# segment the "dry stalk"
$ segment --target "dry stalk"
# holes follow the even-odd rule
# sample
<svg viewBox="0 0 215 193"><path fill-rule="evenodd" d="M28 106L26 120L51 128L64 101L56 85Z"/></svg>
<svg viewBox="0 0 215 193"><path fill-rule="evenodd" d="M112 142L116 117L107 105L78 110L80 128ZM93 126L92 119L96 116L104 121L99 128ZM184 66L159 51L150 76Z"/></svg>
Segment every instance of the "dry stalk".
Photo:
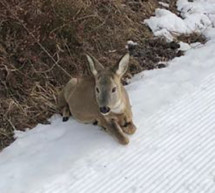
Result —
<svg viewBox="0 0 215 193"><path fill-rule="evenodd" d="M48 51L37 39L34 35L26 26L22 20L18 18L15 14L13 14L9 8L8 4L5 0L1 0L5 3L3 4L2 4L7 10L18 22L27 32L36 42L39 46L48 56L54 63L54 65L58 66L68 77L72 77L71 76L65 69L61 67L58 63Z"/></svg>

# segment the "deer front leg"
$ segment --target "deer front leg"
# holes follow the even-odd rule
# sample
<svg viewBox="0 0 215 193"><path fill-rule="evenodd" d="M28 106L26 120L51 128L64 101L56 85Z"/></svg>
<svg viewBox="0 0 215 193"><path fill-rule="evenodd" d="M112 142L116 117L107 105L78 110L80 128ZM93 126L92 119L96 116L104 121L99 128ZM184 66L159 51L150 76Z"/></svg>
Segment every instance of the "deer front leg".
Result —
<svg viewBox="0 0 215 193"><path fill-rule="evenodd" d="M123 133L122 129L119 125L115 120L111 120L109 123L109 121L104 124L103 127L105 127L110 133L116 137L121 144L125 145L129 143L129 140L127 136Z"/></svg>
<svg viewBox="0 0 215 193"><path fill-rule="evenodd" d="M136 127L132 121L130 122L126 122L122 127L123 132L125 132L125 133L130 135L135 133L136 129Z"/></svg>

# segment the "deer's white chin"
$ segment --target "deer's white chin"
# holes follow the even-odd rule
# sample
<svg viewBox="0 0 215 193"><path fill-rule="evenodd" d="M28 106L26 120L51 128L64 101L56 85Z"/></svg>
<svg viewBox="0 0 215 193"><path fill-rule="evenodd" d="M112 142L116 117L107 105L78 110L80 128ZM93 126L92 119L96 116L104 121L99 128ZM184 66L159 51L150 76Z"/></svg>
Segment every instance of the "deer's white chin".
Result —
<svg viewBox="0 0 215 193"><path fill-rule="evenodd" d="M102 112L100 113L104 116L106 116L110 114L110 111L106 113L102 113Z"/></svg>

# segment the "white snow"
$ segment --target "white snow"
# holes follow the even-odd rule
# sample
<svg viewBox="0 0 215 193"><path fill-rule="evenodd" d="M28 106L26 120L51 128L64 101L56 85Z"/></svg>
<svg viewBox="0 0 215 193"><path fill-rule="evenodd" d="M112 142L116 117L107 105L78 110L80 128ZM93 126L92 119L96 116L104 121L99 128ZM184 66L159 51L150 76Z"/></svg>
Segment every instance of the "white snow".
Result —
<svg viewBox="0 0 215 193"><path fill-rule="evenodd" d="M169 6L169 4L168 3L160 2L162 1L158 2L161 6L168 8Z"/></svg>
<svg viewBox="0 0 215 193"><path fill-rule="evenodd" d="M210 27L214 27L215 25L215 1L213 0L196 0L193 2L188 2L188 0L178 0L177 5L177 7L181 14L181 17L180 17L166 9L157 9L154 16L150 18L145 20L144 23L148 25L151 29L153 32L155 36L163 36L167 38L167 40L172 41L174 37L182 33L187 34L194 32L202 33Z"/></svg>
<svg viewBox="0 0 215 193"><path fill-rule="evenodd" d="M190 49L191 49L191 45L190 45L187 43L185 43L181 41L182 42L179 42L180 47L179 50L186 51Z"/></svg>
<svg viewBox="0 0 215 193"><path fill-rule="evenodd" d="M133 45L134 46L138 45L138 43L131 40L128 40L127 43L129 45Z"/></svg>
<svg viewBox="0 0 215 193"><path fill-rule="evenodd" d="M72 119L64 123L58 115L52 116L50 125L39 125L33 129L25 132L16 132L17 140L0 153L0 193L109 193L215 193L215 187L215 85L215 29L212 25L203 31L209 40L205 45L195 46L190 46L185 55L174 59L170 61L167 68L143 72L134 77L130 85L126 87L130 96L133 108L134 120L138 129L136 133L130 137L130 143L127 147L120 145L110 136L98 127L82 124ZM214 12L210 10L209 2L213 8L214 1L198 1L193 2L193 15L198 10L204 10L206 16L209 9L211 16ZM191 2L179 0L178 4L179 10L184 10ZM168 15L169 23L178 20L170 12L160 11ZM161 25L161 32L166 26ZM171 27L174 31L178 28Z"/></svg>
<svg viewBox="0 0 215 193"><path fill-rule="evenodd" d="M130 46L137 46L138 44L139 43L132 41L134 40L129 40L128 39L127 44L125 47L127 50L129 47Z"/></svg>

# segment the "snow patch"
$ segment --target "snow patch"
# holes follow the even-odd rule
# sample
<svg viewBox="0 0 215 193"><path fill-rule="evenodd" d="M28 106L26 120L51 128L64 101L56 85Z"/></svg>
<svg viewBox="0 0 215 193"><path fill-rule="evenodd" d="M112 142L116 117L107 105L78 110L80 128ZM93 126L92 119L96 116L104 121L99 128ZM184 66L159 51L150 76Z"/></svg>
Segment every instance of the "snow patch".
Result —
<svg viewBox="0 0 215 193"><path fill-rule="evenodd" d="M129 45L133 45L134 46L138 45L138 43L131 40L127 41L128 46Z"/></svg>
<svg viewBox="0 0 215 193"><path fill-rule="evenodd" d="M169 4L168 3L160 2L162 1L158 2L161 6L168 8L169 8Z"/></svg>
<svg viewBox="0 0 215 193"><path fill-rule="evenodd" d="M193 2L188 2L188 0L179 0L177 3L177 8L180 12L181 13L181 17L180 17L169 11L165 9L157 9L155 12L155 16L149 18L144 21L144 24L146 24L150 27L153 32L155 36L164 36L169 41L173 41L174 37L180 34L189 34L194 32L198 33L202 33L207 29L214 26L215 24L215 1L211 0L197 0Z"/></svg>
<svg viewBox="0 0 215 193"><path fill-rule="evenodd" d="M191 49L191 47L188 43L180 42L179 43L180 46L179 50L186 51L190 49Z"/></svg>

